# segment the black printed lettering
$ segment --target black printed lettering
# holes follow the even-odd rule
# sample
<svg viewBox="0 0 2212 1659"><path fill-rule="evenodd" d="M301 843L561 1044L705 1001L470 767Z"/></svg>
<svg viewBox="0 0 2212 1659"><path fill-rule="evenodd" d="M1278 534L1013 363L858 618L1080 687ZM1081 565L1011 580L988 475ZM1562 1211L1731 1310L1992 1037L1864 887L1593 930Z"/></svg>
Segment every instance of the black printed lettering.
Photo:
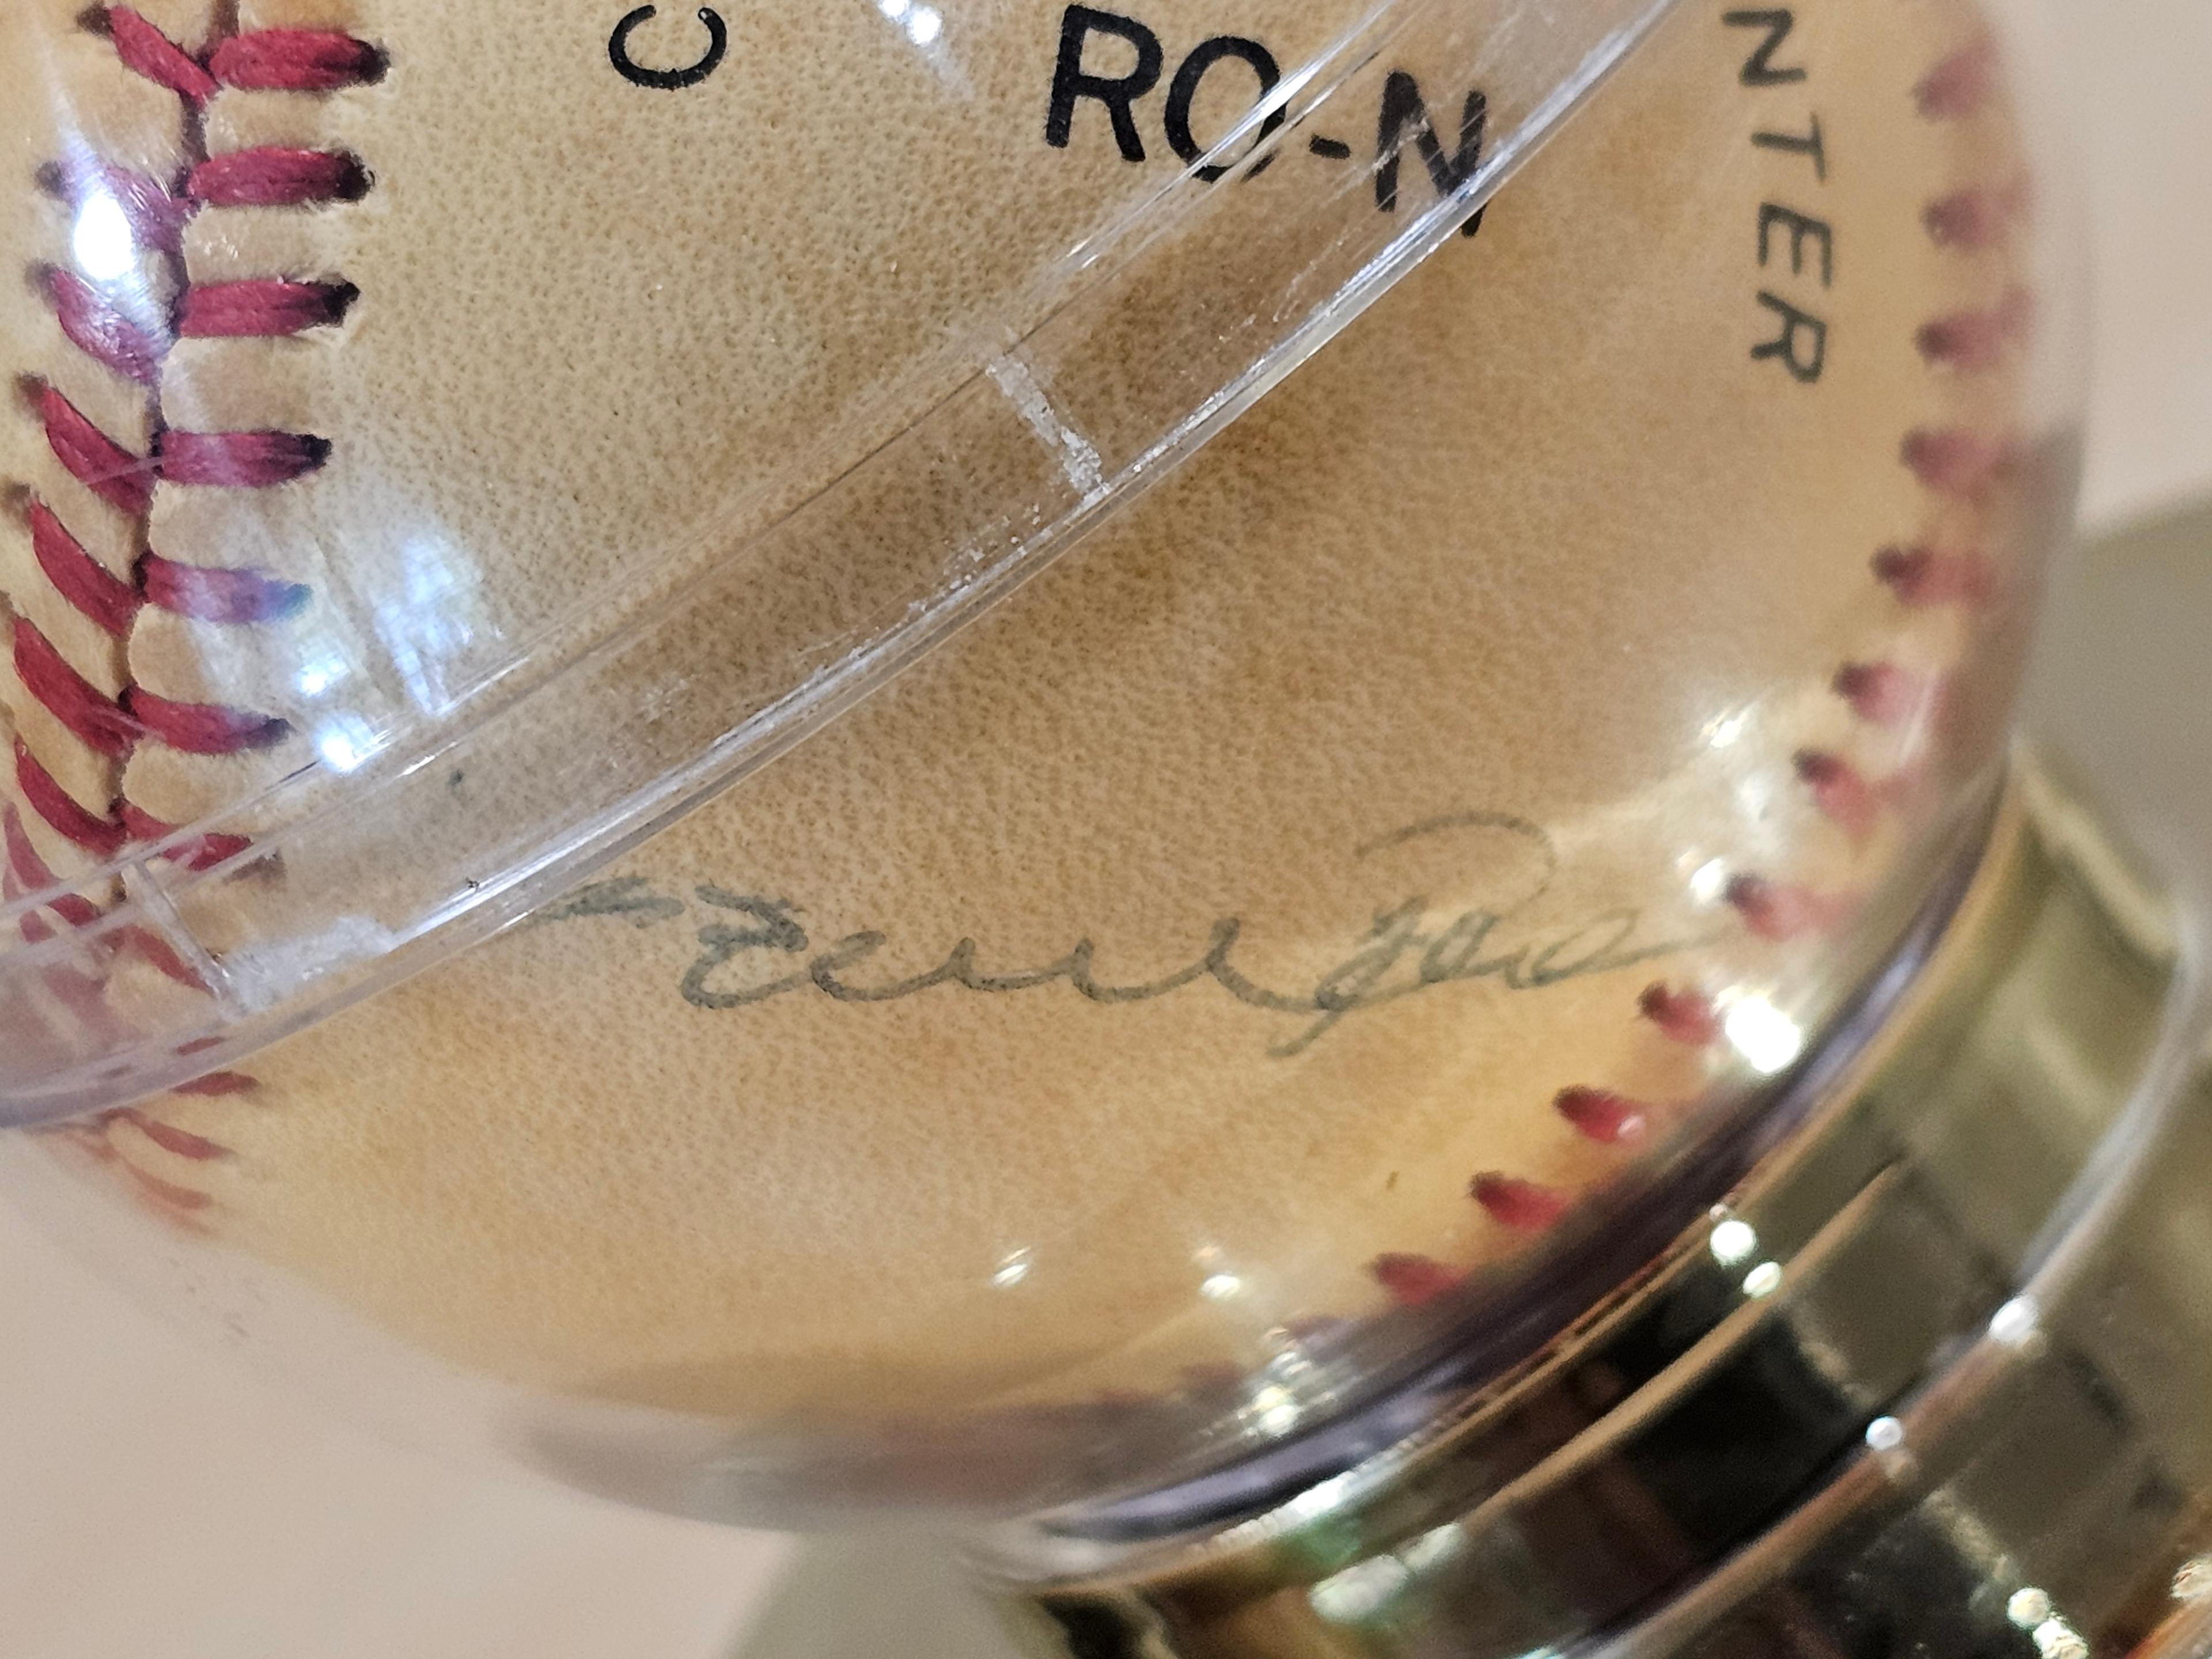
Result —
<svg viewBox="0 0 2212 1659"><path fill-rule="evenodd" d="M1825 183L1827 178L1827 162L1820 123L1816 114L1811 118L1808 134L1802 137L1780 132L1761 131L1753 133L1751 141L1754 147L1808 156L1813 161L1816 181Z"/></svg>
<svg viewBox="0 0 2212 1659"><path fill-rule="evenodd" d="M1046 127L1047 143L1055 148L1066 148L1071 141L1075 106L1080 99L1093 99L1107 109L1120 151L1125 161L1141 162L1146 156L1131 106L1157 86L1164 61L1158 37L1133 19L1080 5L1070 5L1065 12ZM1135 67L1120 78L1090 73L1084 67L1086 46L1094 34L1109 35L1125 42L1136 52Z"/></svg>
<svg viewBox="0 0 2212 1659"><path fill-rule="evenodd" d="M1248 64L1259 79L1258 97L1264 98L1279 82L1280 72L1274 57L1263 45L1248 39L1226 35L1206 40L1185 59L1172 80L1165 112L1164 128L1171 149L1186 165L1198 161L1205 149L1192 134L1191 120L1194 100L1208 71L1226 58ZM1265 116L1255 144L1261 145L1282 126L1288 115L1279 106ZM1198 168L1195 176L1208 182L1218 180L1229 170L1225 166L1216 164ZM1274 159L1267 155L1253 167L1248 177L1257 177Z"/></svg>
<svg viewBox="0 0 2212 1659"><path fill-rule="evenodd" d="M1474 179L1482 157L1488 113L1486 95L1480 88L1468 93L1463 103L1456 150L1448 153L1437 137L1415 76L1402 70L1392 70L1386 79L1378 123L1375 192L1377 207L1389 212L1396 207L1401 152L1409 135L1425 164L1437 193L1449 198ZM1478 212L1462 227L1462 235L1473 236L1480 230L1485 214Z"/></svg>
<svg viewBox="0 0 2212 1659"><path fill-rule="evenodd" d="M1747 9L1726 12L1721 21L1729 27L1765 30L1765 38L1743 65L1740 76L1741 85L1751 88L1765 88L1802 82L1808 79L1808 70L1802 67L1778 68L1772 61L1795 28L1794 13L1787 9Z"/></svg>
<svg viewBox="0 0 2212 1659"><path fill-rule="evenodd" d="M1758 295L1759 303L1781 318L1780 333L1773 339L1754 346L1751 355L1755 361L1779 361L1800 384L1816 384L1824 371L1828 333L1828 324L1771 293L1762 289Z"/></svg>
<svg viewBox="0 0 2212 1659"><path fill-rule="evenodd" d="M1834 271L1833 233L1829 223L1772 203L1762 204L1759 221L1759 263L1763 270L1770 264L1771 231L1779 225L1789 232L1791 271L1795 274L1804 274L1807 241L1818 241L1820 261L1820 281L1824 287L1832 286Z"/></svg>
<svg viewBox="0 0 2212 1659"><path fill-rule="evenodd" d="M627 14L617 24L609 41L608 54L614 69L632 84L652 90L680 91L697 87L712 76L726 60L730 45L728 27L720 15L710 8L701 8L696 15L707 32L708 40L702 54L691 64L677 68L653 69L640 64L631 54L630 43L636 32L656 17L657 6L645 3Z"/></svg>

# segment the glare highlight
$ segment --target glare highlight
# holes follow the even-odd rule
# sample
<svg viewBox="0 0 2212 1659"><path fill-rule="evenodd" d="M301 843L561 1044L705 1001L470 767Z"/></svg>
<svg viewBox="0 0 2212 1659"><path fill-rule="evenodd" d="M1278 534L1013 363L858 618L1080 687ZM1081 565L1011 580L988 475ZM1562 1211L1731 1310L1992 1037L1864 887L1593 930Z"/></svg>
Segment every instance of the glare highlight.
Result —
<svg viewBox="0 0 2212 1659"><path fill-rule="evenodd" d="M1805 1038L1801 1026L1762 996L1747 996L1735 1002L1724 1017L1723 1028L1728 1039L1748 1065L1763 1075L1773 1076L1788 1068L1802 1053Z"/></svg>
<svg viewBox="0 0 2212 1659"><path fill-rule="evenodd" d="M926 47L934 44L943 34L944 21L943 15L933 6L913 0L878 0L878 9L886 18L900 27L909 40L916 46Z"/></svg>
<svg viewBox="0 0 2212 1659"><path fill-rule="evenodd" d="M1759 1240L1755 1230L1748 1224L1740 1219L1729 1219L1714 1227L1710 1242L1710 1249L1716 1261L1723 1267L1732 1267L1749 1260L1757 1251Z"/></svg>
<svg viewBox="0 0 2212 1659"><path fill-rule="evenodd" d="M87 197L76 216L71 235L72 259L85 276L97 283L116 283L131 275L137 267L137 249L129 221L119 204L104 191L94 191Z"/></svg>

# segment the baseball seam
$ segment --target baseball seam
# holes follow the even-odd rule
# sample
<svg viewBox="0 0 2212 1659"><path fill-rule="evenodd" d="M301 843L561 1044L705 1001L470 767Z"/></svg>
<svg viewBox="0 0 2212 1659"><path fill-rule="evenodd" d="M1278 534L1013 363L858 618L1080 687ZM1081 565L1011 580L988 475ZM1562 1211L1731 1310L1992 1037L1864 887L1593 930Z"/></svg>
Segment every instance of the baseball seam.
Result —
<svg viewBox="0 0 2212 1659"><path fill-rule="evenodd" d="M1900 608L1979 610L1992 602L2002 578L1986 551L1929 542L1884 546L1871 559L1871 575ZM1978 506L2012 474L2020 459L2015 441L1954 426L1922 426L1905 434L1898 459L1936 501ZM2033 331L2033 296L2016 285L1991 307L1954 311L1924 321L1913 333L1914 349L1930 372L1973 376L2003 366ZM1832 750L1807 748L1791 756L1792 770L1816 811L1856 841L1863 841L1916 781L1910 769L1877 780ZM1943 680L1881 659L1843 663L1829 684L1858 722L1890 732L1939 718L1948 691ZM1854 899L1741 872L1728 880L1721 895L1752 936L1774 944L1833 929L1849 915ZM2024 184L1996 189L1967 185L1924 204L1920 222L1934 246L1970 257L2002 246L2028 208ZM1978 118L1999 90L2001 63L1995 38L1984 35L1939 61L1913 91L1921 118L1938 124ZM1602 1146L1632 1146L1680 1110L1579 1084L1558 1091L1550 1106L1579 1136ZM1468 1194L1493 1222L1517 1232L1539 1233L1557 1223L1576 1203L1575 1193L1494 1170L1475 1175ZM1703 988L1658 982L1644 988L1636 1013L1666 1039L1694 1049L1714 1049L1727 1041L1723 1010ZM1461 1288L1467 1276L1428 1255L1389 1252L1372 1259L1370 1276L1398 1304L1419 1307Z"/></svg>
<svg viewBox="0 0 2212 1659"><path fill-rule="evenodd" d="M237 628L281 621L308 601L308 589L256 569L198 566L167 558L151 544L155 492L162 485L253 490L279 488L321 469L332 449L320 436L280 431L195 432L166 426L161 396L164 368L179 340L291 337L343 324L360 295L349 283L270 276L194 286L186 263L186 230L204 208L312 209L361 199L374 183L361 159L342 151L268 147L211 154L204 122L207 106L224 89L316 95L374 83L386 73L386 55L374 45L337 32L224 27L198 53L187 51L130 7L88 11L79 26L107 39L125 70L174 94L183 105L184 168L167 181L87 156L48 164L38 182L82 221L88 209L119 214L136 257L158 261L176 297L165 306L136 277L111 282L56 265L30 272L70 346L147 397L150 451L141 456L117 441L53 385L30 381L21 390L54 459L80 484L131 521L137 556L127 580L104 565L33 488L13 489L38 567L56 595L127 653L147 606L198 623ZM9 617L14 667L25 691L104 764L112 797L99 811L73 796L18 734L14 756L19 800L62 840L100 860L182 834L123 795L124 767L143 744L214 757L272 746L289 734L289 724L274 714L167 699L129 678L116 696L106 695L20 611ZM114 1145L115 1131L128 1126L170 1155L199 1164L229 1157L229 1150L136 1109L123 1109L61 1132L105 1161L118 1161L155 1206L175 1219L207 1209L212 1195L138 1167ZM72 929L97 926L104 913L91 898L65 891L11 802L5 804L0 888L9 900L53 893L44 908ZM91 1024L114 1024L95 975L62 968L46 975L49 990ZM199 988L198 976L161 941L139 929L124 929L117 943L176 981ZM205 834L166 850L193 868L211 868L248 850L242 836ZM173 1091L202 1097L248 1094L258 1085L245 1073L216 1071ZM33 912L18 927L34 945L57 936L53 926Z"/></svg>
<svg viewBox="0 0 2212 1659"><path fill-rule="evenodd" d="M161 485L255 490L281 487L321 469L331 448L320 436L279 431L200 432L167 428L161 406L163 369L179 340L290 337L342 324L359 294L345 283L270 278L193 286L186 267L185 233L206 207L313 208L359 199L373 183L360 159L341 151L268 147L210 154L203 118L222 89L315 94L371 83L385 73L382 52L347 34L291 29L226 34L194 55L126 6L87 13L81 26L106 36L125 69L177 95L184 107L186 163L180 177L166 182L94 159L49 164L40 182L77 216L105 204L122 215L135 248L165 264L178 297L165 307L131 283L101 283L62 267L33 270L63 334L79 352L147 394L152 444L143 456L114 441L54 385L33 382L23 388L55 460L88 490L133 521L139 553L128 580L108 570L35 490L18 491L37 563L56 594L127 651L144 607L213 626L247 626L283 617L305 604L307 590L257 570L194 566L167 558L150 544L155 491ZM168 699L129 680L111 697L76 669L27 617L12 618L13 665L27 694L108 766L115 793L101 811L70 797L19 736L15 756L21 798L51 830L96 860L111 860L131 844L179 834L121 795L123 769L140 744L156 743L192 755L218 757L270 747L289 735L289 723L273 714ZM172 854L204 868L245 849L237 836L205 836ZM33 868L15 860L11 874L34 892L53 884L41 860Z"/></svg>
<svg viewBox="0 0 2212 1659"><path fill-rule="evenodd" d="M201 120L222 88L314 94L374 83L387 68L380 48L343 33L291 29L228 33L193 54L126 7L87 14L85 26L107 34L123 66L184 101L191 162L174 185L104 165L51 168L42 183L76 211L97 191L119 207L138 246L168 262L178 295L165 314L149 318L72 270L36 271L64 336L84 355L149 393L155 442L143 457L118 444L50 385L27 387L52 454L84 486L138 522L142 549L127 582L97 561L46 503L22 491L35 559L57 594L125 647L143 606L216 626L245 626L282 619L307 602L308 590L256 570L195 567L165 559L145 538L159 485L272 489L315 472L330 460L331 444L312 434L172 431L161 423L161 372L179 339L284 337L342 325L361 295L349 283L265 278L192 287L185 267L185 230L204 207L310 208L360 199L374 185L362 160L341 151L267 148L210 155ZM111 699L80 674L26 617L13 619L15 666L26 688L77 740L120 769L142 742L213 757L270 746L289 734L282 717L227 707L176 702L131 684ZM15 758L21 799L58 836L100 859L180 834L118 794L104 817L71 798L18 738ZM1997 581L1990 560L1980 550L1918 544L1884 547L1872 559L1872 575L1903 607L1982 606ZM1974 502L2003 480L2017 459L2012 442L1961 428L1934 426L1906 434L1899 459L1936 498ZM2002 363L2033 326L2033 298L2015 289L1993 307L1931 318L1915 331L1914 345L1930 369L1973 375ZM1842 755L1808 748L1790 760L1815 809L1855 838L1865 837L1911 782L1905 776L1873 780ZM1833 928L1850 909L1850 898L1739 872L1723 894L1752 936L1775 942ZM1928 719L1945 692L1942 682L1885 660L1844 663L1830 688L1869 726L1893 729ZM1971 255L2001 244L2026 208L2023 188L1965 187L1925 204L1922 223L1935 246ZM1923 118L1952 122L1977 116L1996 88L1995 43L1983 39L1938 63L1915 92ZM1552 1109L1587 1140L1626 1146L1674 1112L1603 1088L1575 1085L1553 1097ZM1709 1049L1726 1040L1721 1011L1701 988L1652 983L1638 995L1636 1013L1669 1042ZM1469 1194L1496 1222L1523 1232L1550 1227L1574 1202L1570 1192L1493 1170L1475 1176ZM111 1132L129 1126L171 1155L203 1163L231 1156L222 1146L127 1108L70 1132L116 1158ZM1425 1255L1388 1254L1370 1262L1371 1275L1397 1302L1418 1305L1456 1287L1462 1276ZM8 805L4 878L9 898L59 886ZM139 1170L123 1157L133 1176L169 1210L204 1209L208 1195ZM203 868L246 850L240 837L206 836L172 854ZM64 893L47 907L72 927L93 926L101 913L90 901ZM252 1078L220 1072L177 1092L227 1096L252 1091ZM80 1000L99 995L89 982L73 988ZM192 983L185 963L163 969Z"/></svg>

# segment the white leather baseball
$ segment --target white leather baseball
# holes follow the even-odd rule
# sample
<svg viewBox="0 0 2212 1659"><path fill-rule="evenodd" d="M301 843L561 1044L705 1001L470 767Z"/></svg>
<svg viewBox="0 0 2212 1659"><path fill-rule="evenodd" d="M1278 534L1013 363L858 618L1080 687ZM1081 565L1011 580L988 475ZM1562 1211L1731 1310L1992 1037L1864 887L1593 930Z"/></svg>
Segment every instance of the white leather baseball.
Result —
<svg viewBox="0 0 2212 1659"><path fill-rule="evenodd" d="M1784 13L1692 0L1490 210L1168 483L874 699L522 927L208 1082L60 1137L212 1249L247 1252L443 1356L525 1384L760 1422L840 1424L1152 1390L1264 1361L1313 1319L1359 1319L1536 1247L1551 1221L1723 1096L1781 1067L1928 886L1914 845L1948 781L1988 766L2010 661L2016 362L2033 321L2015 246L2027 203L1982 25L1967 0L1798 0ZM319 641L368 640L427 696L549 628L636 557L700 537L756 482L761 515L831 475L782 477L794 454L847 464L915 410L855 408L868 386L902 384L1130 178L1172 176L1172 79L1208 40L1256 41L1291 65L1352 15L1309 0L1130 0L1079 40L1102 77L1159 45L1159 83L1128 105L1145 159L1127 159L1107 100L1077 99L1059 144L1048 121L1070 15L1059 6L745 5L714 73L684 89L637 84L608 51L619 8L559 0L161 0L87 22L76 0L17 0L0 23L0 263L33 276L0 300L0 341L27 395L0 428L0 570L18 641L0 690L20 750L7 794L14 891L76 878L139 824L186 825L313 759L310 677ZM159 321L210 292L305 325L153 341L144 373L64 294L96 169L129 169L197 205L135 270ZM708 42L693 12L670 7L624 38L634 65L682 66ZM92 483L49 393L153 471ZM1220 52L1185 109L1218 131L1252 94ZM313 448L199 455L173 434L311 435ZM118 965L109 1001L194 994L143 963ZM1445 145L1466 89L1408 64ZM1279 167L1364 167L1374 131L1341 135L1351 161L1287 144ZM770 597L727 623L733 652L773 635ZM1409 137L1400 192L1433 189ZM255 173L237 155L338 157Z"/></svg>

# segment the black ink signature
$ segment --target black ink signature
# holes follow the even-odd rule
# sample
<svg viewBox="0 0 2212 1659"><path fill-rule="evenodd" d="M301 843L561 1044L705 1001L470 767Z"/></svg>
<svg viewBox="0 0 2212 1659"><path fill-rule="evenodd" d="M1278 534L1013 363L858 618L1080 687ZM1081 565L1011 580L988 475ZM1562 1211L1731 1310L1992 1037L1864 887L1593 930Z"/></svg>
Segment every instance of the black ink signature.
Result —
<svg viewBox="0 0 2212 1659"><path fill-rule="evenodd" d="M1243 1006L1300 1020L1300 1030L1267 1051L1276 1059L1298 1056L1346 1018L1447 985L1490 980L1513 992L1531 991L1653 960L1711 942L1710 937L1637 943L1643 914L1627 906L1516 939L1503 935L1553 885L1558 862L1548 834L1528 821L1498 813L1454 812L1418 823L1354 850L1358 861L1464 830L1498 831L1522 841L1539 856L1537 872L1524 893L1439 916L1428 898L1413 894L1377 911L1346 956L1322 974L1310 990L1287 994L1257 982L1236 962L1247 923L1233 915L1213 921L1203 946L1186 965L1155 980L1130 984L1101 983L1093 939L1083 936L1060 958L1035 969L986 972L975 939L961 938L933 968L906 977L870 981L866 965L891 942L882 931L854 932L817 951L792 902L702 884L694 894L714 917L696 931L700 951L679 982L684 999L701 1010L732 1011L810 991L844 1004L888 1004L949 986L974 994L1016 994L1063 982L1085 1000L1107 1006L1151 1002L1208 981ZM644 929L689 915L685 902L656 892L640 877L586 885L533 918L536 922L617 917ZM789 961L791 970L763 979L745 973Z"/></svg>
<svg viewBox="0 0 2212 1659"><path fill-rule="evenodd" d="M710 8L700 8L696 17L708 31L708 42L703 55L690 65L661 70L640 65L630 54L629 43L635 32L656 15L657 6L647 4L637 7L618 22L609 41L609 57L615 69L631 83L647 89L680 91L701 85L720 68L726 57L730 43L728 28L720 15Z"/></svg>

